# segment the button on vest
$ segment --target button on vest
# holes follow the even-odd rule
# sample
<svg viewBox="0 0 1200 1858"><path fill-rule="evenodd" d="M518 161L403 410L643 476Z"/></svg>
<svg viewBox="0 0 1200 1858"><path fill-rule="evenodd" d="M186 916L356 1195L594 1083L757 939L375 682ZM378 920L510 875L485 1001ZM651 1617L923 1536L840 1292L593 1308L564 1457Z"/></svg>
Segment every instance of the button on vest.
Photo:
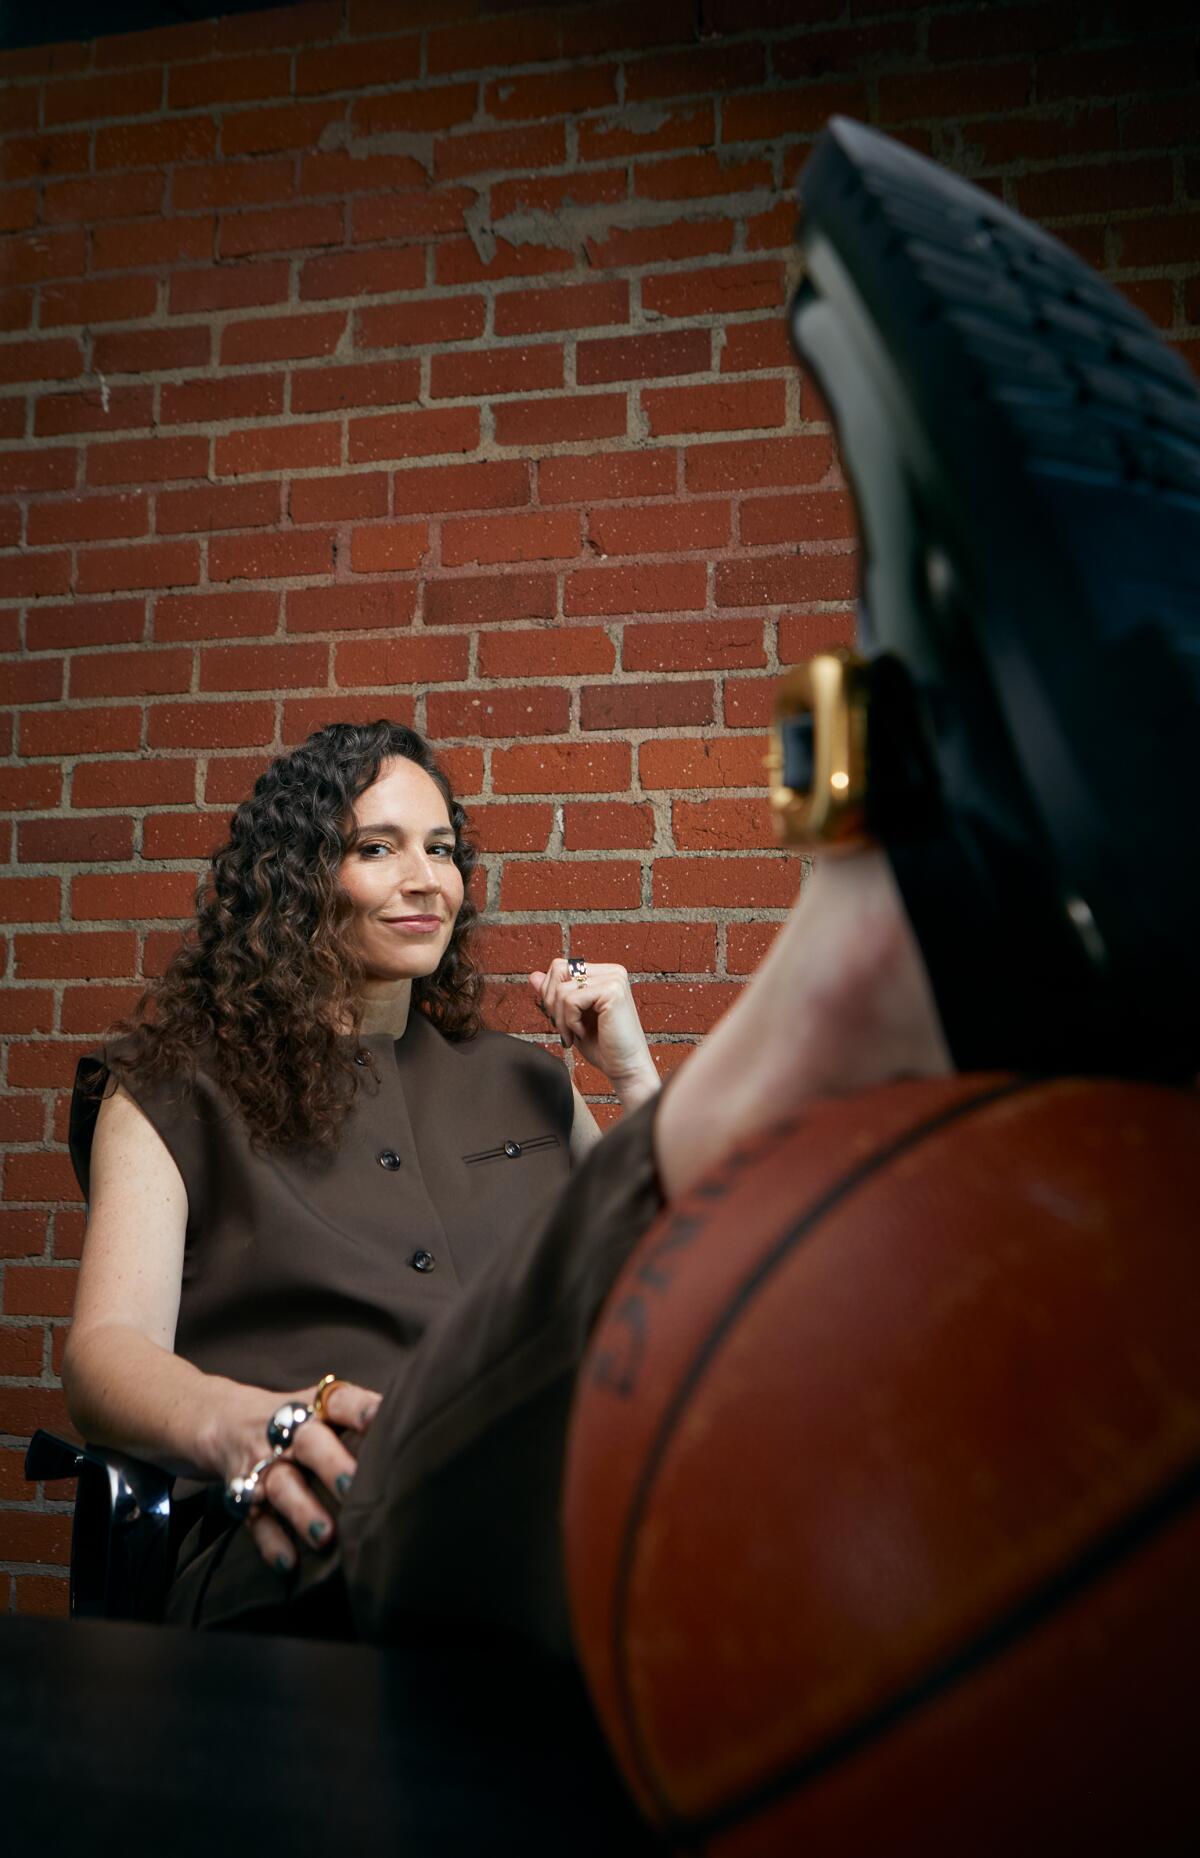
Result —
<svg viewBox="0 0 1200 1858"><path fill-rule="evenodd" d="M398 1170L403 1163L399 1154L391 1149L384 1149L378 1154L377 1159L380 1165L390 1171Z"/></svg>

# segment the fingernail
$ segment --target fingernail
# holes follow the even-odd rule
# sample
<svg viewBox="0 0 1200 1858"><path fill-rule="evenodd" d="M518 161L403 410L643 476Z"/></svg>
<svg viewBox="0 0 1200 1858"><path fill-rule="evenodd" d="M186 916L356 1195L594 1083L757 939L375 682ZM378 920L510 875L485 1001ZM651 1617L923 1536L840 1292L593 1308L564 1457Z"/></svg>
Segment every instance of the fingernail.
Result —
<svg viewBox="0 0 1200 1858"><path fill-rule="evenodd" d="M338 1495L344 1498L350 1489L353 1482L353 1474L347 1473L342 1473L335 1479L335 1485Z"/></svg>
<svg viewBox="0 0 1200 1858"><path fill-rule="evenodd" d="M309 1537L315 1544L321 1542L327 1534L329 1526L327 1522L321 1521L312 1521L308 1528Z"/></svg>
<svg viewBox="0 0 1200 1858"><path fill-rule="evenodd" d="M282 1573L289 1573L294 1565L292 1560L289 1555L281 1551L277 1555L275 1561L276 1570Z"/></svg>

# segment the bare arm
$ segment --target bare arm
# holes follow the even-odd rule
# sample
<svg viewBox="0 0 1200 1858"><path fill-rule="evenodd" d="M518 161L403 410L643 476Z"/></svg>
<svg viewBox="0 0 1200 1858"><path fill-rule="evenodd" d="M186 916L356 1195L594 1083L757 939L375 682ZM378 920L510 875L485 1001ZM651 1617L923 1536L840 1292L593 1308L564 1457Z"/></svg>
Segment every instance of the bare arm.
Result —
<svg viewBox="0 0 1200 1858"><path fill-rule="evenodd" d="M226 1481L267 1454L266 1423L287 1394L312 1390L268 1390L205 1373L172 1352L178 1318L188 1210L186 1188L166 1145L131 1096L120 1086L100 1107L92 1147L90 1209L75 1310L63 1367L63 1381L72 1421L86 1438L150 1460L177 1474ZM301 1539L324 1547L332 1538L332 1522L300 1471L282 1465L269 1473L270 1502ZM298 1431L293 1455L333 1491L341 1478L353 1476L356 1461L331 1427L312 1420ZM339 1390L329 1415L337 1424L361 1430L372 1416L379 1396L349 1385ZM295 1560L293 1543L269 1511L252 1524L262 1554L272 1562Z"/></svg>

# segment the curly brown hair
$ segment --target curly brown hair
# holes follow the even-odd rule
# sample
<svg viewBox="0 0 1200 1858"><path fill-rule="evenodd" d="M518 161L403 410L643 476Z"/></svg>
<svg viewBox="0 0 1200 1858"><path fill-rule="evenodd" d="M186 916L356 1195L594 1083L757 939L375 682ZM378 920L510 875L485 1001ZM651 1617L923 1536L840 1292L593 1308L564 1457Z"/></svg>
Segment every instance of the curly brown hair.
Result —
<svg viewBox="0 0 1200 1858"><path fill-rule="evenodd" d="M330 724L269 765L231 817L228 842L213 854L196 890L196 918L164 974L146 988L130 1016L111 1026L105 1040L121 1039L123 1050L110 1054L115 1075L195 1082L197 1055L242 1110L253 1150L259 1153L298 1147L331 1154L361 1078L340 1027L356 1031L361 1022L364 965L349 936L354 906L339 885L339 867L351 847L352 803L376 780L385 761L399 757L414 762L434 780L445 800L454 835L453 861L463 877L464 897L446 952L433 975L413 979L411 1003L453 1041L469 1039L479 1031L482 977L469 949L478 912L468 893L479 853L466 832L466 815L426 739L404 725L382 720L369 724Z"/></svg>

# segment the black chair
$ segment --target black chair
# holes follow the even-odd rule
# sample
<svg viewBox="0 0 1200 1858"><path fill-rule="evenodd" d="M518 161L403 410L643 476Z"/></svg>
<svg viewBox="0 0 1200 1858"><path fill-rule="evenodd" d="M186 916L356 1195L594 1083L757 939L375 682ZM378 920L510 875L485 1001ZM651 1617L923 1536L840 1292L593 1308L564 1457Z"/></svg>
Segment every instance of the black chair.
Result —
<svg viewBox="0 0 1200 1858"><path fill-rule="evenodd" d="M172 1478L157 1467L126 1454L93 1445L75 1445L42 1428L31 1436L25 1459L26 1480L78 1480L70 1552L69 1607L71 1616L152 1622L161 1619L164 1598L172 1571L173 1551L170 1536Z"/></svg>

